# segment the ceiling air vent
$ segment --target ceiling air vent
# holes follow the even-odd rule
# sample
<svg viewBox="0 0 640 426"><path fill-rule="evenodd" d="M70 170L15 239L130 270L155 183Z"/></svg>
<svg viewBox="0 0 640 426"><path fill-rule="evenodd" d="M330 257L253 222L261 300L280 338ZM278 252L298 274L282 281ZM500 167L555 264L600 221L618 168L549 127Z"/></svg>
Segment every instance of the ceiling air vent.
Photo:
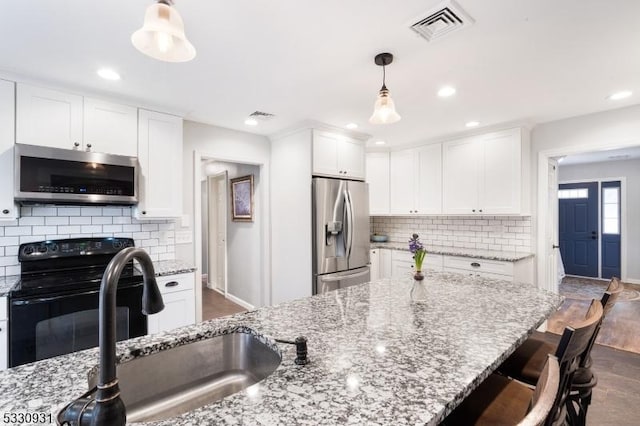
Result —
<svg viewBox="0 0 640 426"><path fill-rule="evenodd" d="M475 21L453 0L446 0L425 14L421 15L415 23L410 26L411 29L429 42L439 39L447 35L472 25Z"/></svg>
<svg viewBox="0 0 640 426"><path fill-rule="evenodd" d="M249 118L252 118L259 121L266 121L271 119L276 116L273 114L268 113L260 111L256 111L249 115Z"/></svg>

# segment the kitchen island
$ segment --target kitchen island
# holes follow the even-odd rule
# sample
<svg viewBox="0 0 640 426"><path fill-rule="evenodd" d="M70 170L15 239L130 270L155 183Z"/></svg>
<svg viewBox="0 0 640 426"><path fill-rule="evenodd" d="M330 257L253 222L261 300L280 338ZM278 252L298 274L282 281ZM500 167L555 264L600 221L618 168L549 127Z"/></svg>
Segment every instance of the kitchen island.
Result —
<svg viewBox="0 0 640 426"><path fill-rule="evenodd" d="M428 272L426 277L429 300L424 303L413 303L409 296L412 280L382 280L211 321L161 334L133 339L118 344L118 353L122 362L179 345L246 328L265 336L268 344L274 345L273 338L292 340L301 335L308 337L310 365L295 365L295 350L294 346L277 344L283 360L275 372L254 386L206 406L165 421L152 423L159 425L241 424L437 424L486 377L536 328L561 304L560 296L519 284L457 274ZM87 390L87 374L98 362L97 349L92 349L26 365L0 373L0 413L27 412L54 413Z"/></svg>

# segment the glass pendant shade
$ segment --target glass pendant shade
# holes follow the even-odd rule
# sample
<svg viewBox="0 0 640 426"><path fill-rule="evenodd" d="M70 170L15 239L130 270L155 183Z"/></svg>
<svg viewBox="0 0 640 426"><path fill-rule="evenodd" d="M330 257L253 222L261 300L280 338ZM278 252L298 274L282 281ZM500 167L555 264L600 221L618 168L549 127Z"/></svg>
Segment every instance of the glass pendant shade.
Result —
<svg viewBox="0 0 640 426"><path fill-rule="evenodd" d="M133 45L141 52L151 57L162 61L171 62L184 62L192 60L196 55L196 51L194 47L187 39L184 31L184 24L182 19L178 13L174 8L167 4L160 2L148 7L145 14L143 27L135 32L131 38Z"/></svg>
<svg viewBox="0 0 640 426"><path fill-rule="evenodd" d="M369 120L370 123L375 124L389 124L394 123L400 120L401 116L396 112L394 102L385 86L383 86L379 93L374 106L374 111Z"/></svg>

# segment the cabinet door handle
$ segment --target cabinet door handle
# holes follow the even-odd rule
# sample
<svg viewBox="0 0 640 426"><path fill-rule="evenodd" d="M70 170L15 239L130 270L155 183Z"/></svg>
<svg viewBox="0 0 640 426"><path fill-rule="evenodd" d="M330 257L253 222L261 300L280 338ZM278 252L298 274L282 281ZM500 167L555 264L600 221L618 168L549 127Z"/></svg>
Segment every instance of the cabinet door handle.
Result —
<svg viewBox="0 0 640 426"><path fill-rule="evenodd" d="M179 285L180 284L176 281L172 281L167 283L166 282L165 287L174 287Z"/></svg>
<svg viewBox="0 0 640 426"><path fill-rule="evenodd" d="M6 215L10 213L10 210L6 209L4 209L3 208L2 213Z"/></svg>
<svg viewBox="0 0 640 426"><path fill-rule="evenodd" d="M483 212L482 208L481 210L480 208L479 212Z"/></svg>
<svg viewBox="0 0 640 426"><path fill-rule="evenodd" d="M476 262L472 262L470 265L475 268L480 267L481 265L480 263Z"/></svg>
<svg viewBox="0 0 640 426"><path fill-rule="evenodd" d="M471 211L475 213L477 211L474 209Z"/></svg>
<svg viewBox="0 0 640 426"><path fill-rule="evenodd" d="M74 148L75 148L77 149L80 145L80 143L76 142L74 144Z"/></svg>

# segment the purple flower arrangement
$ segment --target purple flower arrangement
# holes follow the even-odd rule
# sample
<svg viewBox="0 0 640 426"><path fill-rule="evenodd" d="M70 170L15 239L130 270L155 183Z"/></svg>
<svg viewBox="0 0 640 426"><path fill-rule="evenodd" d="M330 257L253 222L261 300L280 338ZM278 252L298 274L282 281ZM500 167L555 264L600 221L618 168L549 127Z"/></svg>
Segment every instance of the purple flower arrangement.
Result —
<svg viewBox="0 0 640 426"><path fill-rule="evenodd" d="M414 233L409 241L409 249L413 256L415 263L416 267L416 271L421 272L422 268L423 261L426 254L426 249L425 251L423 244L419 240L419 235Z"/></svg>

